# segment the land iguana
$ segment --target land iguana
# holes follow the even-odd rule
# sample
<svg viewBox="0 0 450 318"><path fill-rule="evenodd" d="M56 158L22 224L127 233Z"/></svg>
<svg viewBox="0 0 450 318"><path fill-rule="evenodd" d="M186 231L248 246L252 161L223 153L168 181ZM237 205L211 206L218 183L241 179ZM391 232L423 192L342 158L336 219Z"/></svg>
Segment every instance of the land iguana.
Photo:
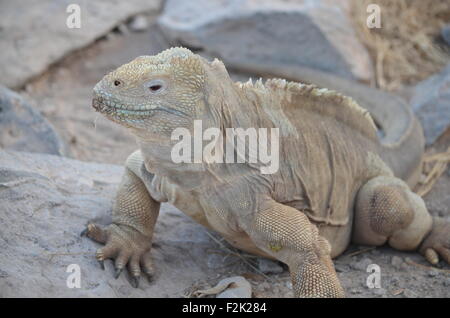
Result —
<svg viewBox="0 0 450 318"><path fill-rule="evenodd" d="M430 216L422 199L409 189L418 181L424 145L422 129L405 102L388 94L337 78L305 70L305 77L318 86L279 79L242 83L232 81L223 63L216 59L211 62L184 48L172 48L153 56L141 56L106 75L94 88L93 107L109 119L127 128L136 136L139 149L128 157L124 174L113 207L113 223L104 228L90 222L82 233L105 245L96 251L96 257L103 267L104 259L114 259L117 277L127 265L132 283L137 288L142 271L151 277L154 273L150 252L154 228L161 202L169 202L204 226L219 233L232 245L245 251L278 260L288 265L295 295L299 297L345 297L331 260L342 253L350 243L378 246L388 243L394 249L409 251L418 250L434 265L441 257L450 264L450 222ZM203 128L218 127L221 132L228 128L279 128L279 168L274 174L261 173L261 162L219 163L206 160L195 163L175 163L170 155L176 140L170 137L174 129L182 127L192 132L195 120L202 120ZM288 77L299 77L290 70L284 70Z"/></svg>

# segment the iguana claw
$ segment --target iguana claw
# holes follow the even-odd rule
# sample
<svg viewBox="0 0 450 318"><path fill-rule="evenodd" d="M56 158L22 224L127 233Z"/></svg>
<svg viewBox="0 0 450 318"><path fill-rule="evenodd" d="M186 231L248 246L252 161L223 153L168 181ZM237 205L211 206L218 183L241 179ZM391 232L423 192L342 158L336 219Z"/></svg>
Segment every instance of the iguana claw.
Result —
<svg viewBox="0 0 450 318"><path fill-rule="evenodd" d="M115 280L116 278L117 280L120 275L123 269L121 268L116 268L116 270L114 276Z"/></svg>
<svg viewBox="0 0 450 318"><path fill-rule="evenodd" d="M140 276L132 276L131 279L131 284L134 288L138 288L139 286Z"/></svg>

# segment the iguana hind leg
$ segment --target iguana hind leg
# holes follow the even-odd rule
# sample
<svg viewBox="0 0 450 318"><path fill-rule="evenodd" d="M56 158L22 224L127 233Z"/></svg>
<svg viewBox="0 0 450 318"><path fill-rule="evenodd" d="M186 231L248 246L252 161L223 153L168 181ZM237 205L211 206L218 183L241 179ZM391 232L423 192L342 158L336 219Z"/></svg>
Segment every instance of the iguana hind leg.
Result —
<svg viewBox="0 0 450 318"><path fill-rule="evenodd" d="M138 287L141 269L150 277L153 275L153 267L150 255L150 251L154 226L159 213L160 203L156 201L151 197L139 175L142 161L140 152L134 152L127 160L125 172L118 190L113 207L113 223L104 229L94 224L88 224L87 228L84 232L87 236L96 241L106 245L96 251L96 257L103 267L103 261L106 259L115 259L116 279L120 274L126 265L132 278L132 286Z"/></svg>
<svg viewBox="0 0 450 318"><path fill-rule="evenodd" d="M257 246L275 258L287 264L290 270L294 292L297 297L345 297L344 292L339 282L330 256L331 248L328 242L320 236L317 227L300 211L288 206L272 201L263 211L257 212L249 231L249 235Z"/></svg>
<svg viewBox="0 0 450 318"><path fill-rule="evenodd" d="M374 245L378 246L387 242L391 246L400 250L413 250L418 249L433 264L437 263L439 254L450 264L450 223L435 217L434 222L429 214L421 197L411 191L405 182L392 176L380 176L372 179L363 186L358 193L355 208L355 218L353 234L353 241L359 244Z"/></svg>

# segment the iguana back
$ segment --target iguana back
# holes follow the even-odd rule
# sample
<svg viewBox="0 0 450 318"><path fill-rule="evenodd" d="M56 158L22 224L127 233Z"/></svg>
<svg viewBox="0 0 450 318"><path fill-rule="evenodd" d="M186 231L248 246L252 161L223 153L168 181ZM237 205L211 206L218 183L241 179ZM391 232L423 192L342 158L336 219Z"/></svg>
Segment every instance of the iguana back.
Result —
<svg viewBox="0 0 450 318"><path fill-rule="evenodd" d="M315 84L319 87L328 88L350 97L360 106L368 111L377 128L378 138L383 147L380 150L379 154L388 164L396 176L408 182L411 187L418 182L425 143L422 129L408 104L400 97L389 93L374 89L362 84L335 76L331 74L299 66L287 66L245 62L245 64L234 64L230 66L254 74L267 77L279 77L298 82Z"/></svg>

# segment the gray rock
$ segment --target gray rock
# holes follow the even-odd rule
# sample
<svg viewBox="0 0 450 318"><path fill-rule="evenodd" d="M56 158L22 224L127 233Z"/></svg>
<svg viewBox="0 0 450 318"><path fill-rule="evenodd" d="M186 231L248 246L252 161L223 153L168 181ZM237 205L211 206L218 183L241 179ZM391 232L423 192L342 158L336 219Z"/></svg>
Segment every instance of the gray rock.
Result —
<svg viewBox="0 0 450 318"><path fill-rule="evenodd" d="M387 294L387 293L386 289L382 288L373 288L372 290L373 294L379 296L383 296Z"/></svg>
<svg viewBox="0 0 450 318"><path fill-rule="evenodd" d="M397 269L401 269L403 263L404 263L402 258L398 256L392 256L391 260L391 264Z"/></svg>
<svg viewBox="0 0 450 318"><path fill-rule="evenodd" d="M216 296L216 298L251 298L252 293L252 289L250 284L244 277L240 276L236 276L221 280L217 285L230 284L228 288Z"/></svg>
<svg viewBox="0 0 450 318"><path fill-rule="evenodd" d="M231 66L252 63L271 63L277 65L300 65L327 71L351 79L371 80L373 72L369 56L365 48L358 41L347 12L348 1L333 2L328 0L306 1L256 0L195 0L191 1L177 0L168 0L158 21L159 27L173 45L182 45L203 50L207 54L218 57Z"/></svg>
<svg viewBox="0 0 450 318"><path fill-rule="evenodd" d="M441 35L446 44L450 46L450 24L448 24L444 26L441 31Z"/></svg>
<svg viewBox="0 0 450 318"><path fill-rule="evenodd" d="M217 275L217 271L208 269L205 261L208 251L217 247L202 228L173 207L163 204L155 230L153 254L156 276L151 284L142 278L140 287L136 289L130 286L127 273L122 274L116 281L113 277L113 264L109 261L105 262L106 270L101 270L94 257L96 249L101 246L84 237L80 238L79 234L89 219L104 225L110 222L112 200L123 171L121 166L83 162L52 155L20 152L0 151L0 298L5 297L181 297L184 291L198 281ZM70 264L78 264L81 270L81 288L68 288L66 283L70 273L65 272Z"/></svg>
<svg viewBox="0 0 450 318"><path fill-rule="evenodd" d="M262 273L267 274L278 274L283 272L284 271L282 266L281 266L276 262L272 260L264 258L258 258L258 268Z"/></svg>
<svg viewBox="0 0 450 318"><path fill-rule="evenodd" d="M224 266L224 257L223 255L213 254L209 254L206 261L207 263L208 268L213 269L218 269Z"/></svg>
<svg viewBox="0 0 450 318"><path fill-rule="evenodd" d="M129 34L129 30L127 25L124 23L122 23L117 26L117 30L120 34L125 35Z"/></svg>
<svg viewBox="0 0 450 318"><path fill-rule="evenodd" d="M431 77L423 81L416 86L411 101L412 106L423 126L427 145L433 144L450 126L450 63L442 72Z"/></svg>
<svg viewBox="0 0 450 318"><path fill-rule="evenodd" d="M450 287L450 277L444 277L443 281L442 282L443 286L448 287Z"/></svg>
<svg viewBox="0 0 450 318"><path fill-rule="evenodd" d="M371 264L373 264L373 261L369 258L363 258L362 260L352 263L350 266L354 269L362 271L366 271L368 266Z"/></svg>
<svg viewBox="0 0 450 318"><path fill-rule="evenodd" d="M287 288L292 289L293 285L292 287L292 282L291 281L287 281L285 284Z"/></svg>
<svg viewBox="0 0 450 318"><path fill-rule="evenodd" d="M356 294L360 294L363 292L359 289L358 289L352 288L354 289L350 289L350 293L353 294L358 295Z"/></svg>
<svg viewBox="0 0 450 318"><path fill-rule="evenodd" d="M440 275L440 274L441 273L436 270L431 270L427 272L428 276L431 277L436 277Z"/></svg>
<svg viewBox="0 0 450 318"><path fill-rule="evenodd" d="M346 273L347 272L350 270L349 266L346 264L339 263L335 262L335 264L334 264L336 272Z"/></svg>
<svg viewBox="0 0 450 318"><path fill-rule="evenodd" d="M390 284L397 286L401 283L401 280L397 277L392 277L390 280Z"/></svg>
<svg viewBox="0 0 450 318"><path fill-rule="evenodd" d="M144 31L148 29L150 25L147 17L141 14L139 14L132 18L128 25L129 29L132 31L136 32L140 32Z"/></svg>
<svg viewBox="0 0 450 318"><path fill-rule="evenodd" d="M36 110L18 94L0 85L0 148L21 151L46 153L60 155L65 154L65 148L63 143L51 124Z"/></svg>
<svg viewBox="0 0 450 318"><path fill-rule="evenodd" d="M2 72L0 83L9 87L20 87L29 79L43 72L47 67L72 51L84 47L96 39L106 34L112 29L126 19L141 12L148 11L158 11L162 0L117 1L113 0L94 1L82 0L75 2L80 6L81 28L69 28L66 23L70 13L66 13L66 9L71 2L65 1L41 0L31 0L29 1L0 1L0 10L2 17L0 24L0 47L5 48L0 56L0 68Z"/></svg>
<svg viewBox="0 0 450 318"><path fill-rule="evenodd" d="M251 298L251 286L249 282L245 278L241 276L235 276L233 277L225 278L218 282L216 286L211 288L200 290L195 291L194 295L198 297L204 297L210 295L216 295L216 298Z"/></svg>
<svg viewBox="0 0 450 318"><path fill-rule="evenodd" d="M405 289L403 293L403 295L407 298L419 298L419 295L415 292L409 289Z"/></svg>

